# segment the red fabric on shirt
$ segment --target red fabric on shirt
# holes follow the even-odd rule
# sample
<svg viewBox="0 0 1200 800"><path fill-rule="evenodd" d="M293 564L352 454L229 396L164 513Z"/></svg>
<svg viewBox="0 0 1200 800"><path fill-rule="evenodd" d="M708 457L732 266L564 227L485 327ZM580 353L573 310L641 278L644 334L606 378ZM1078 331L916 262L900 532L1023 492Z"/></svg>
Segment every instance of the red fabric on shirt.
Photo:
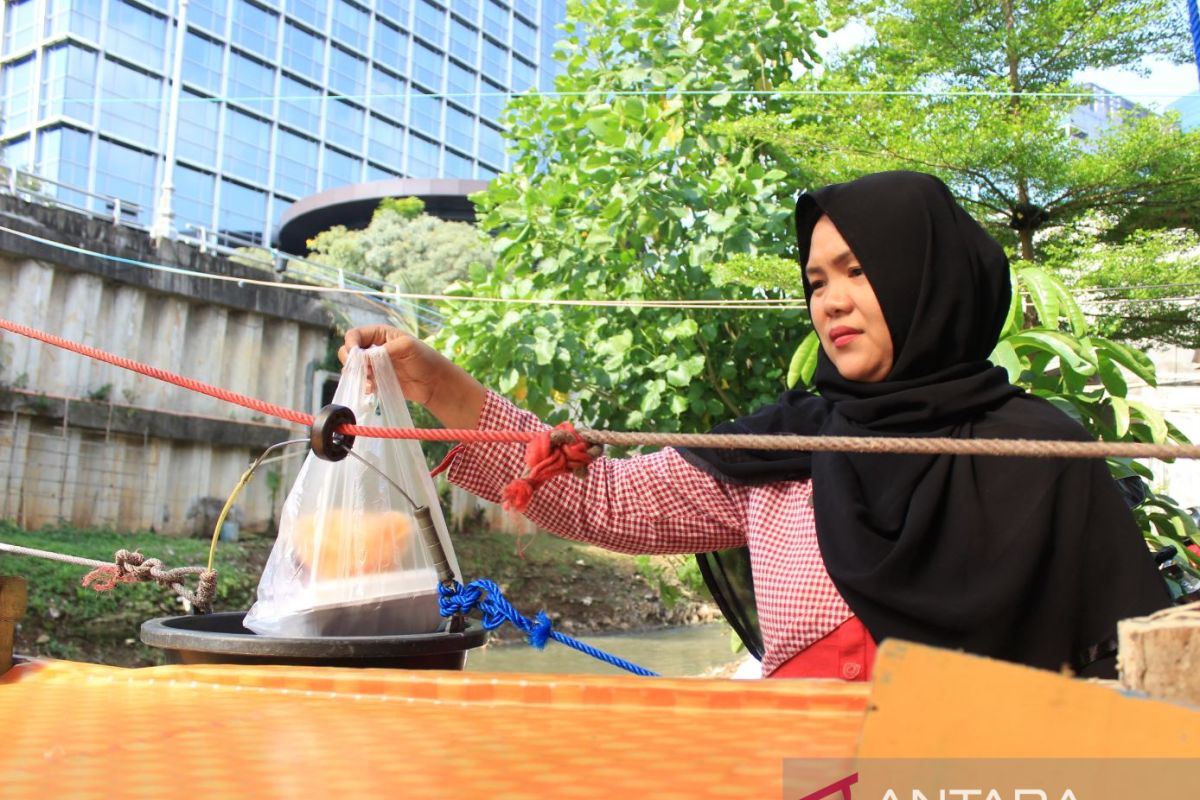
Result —
<svg viewBox="0 0 1200 800"><path fill-rule="evenodd" d="M875 642L858 617L851 617L822 639L790 658L770 674L770 678L836 678L849 681L870 681L876 649Z"/></svg>
<svg viewBox="0 0 1200 800"><path fill-rule="evenodd" d="M538 488L526 513L535 523L561 536L632 554L690 554L747 545L750 552L759 618L764 642L763 675L770 675L796 654L828 636L853 616L826 572L817 542L810 481L782 482L748 487L721 482L689 464L674 449L667 448L649 455L623 459L599 458L590 465L586 480L563 474ZM448 476L453 483L485 499L498 503L504 486L523 472L525 445L513 443L472 443L462 448L452 459ZM480 415L480 430L540 430L549 426L490 391Z"/></svg>

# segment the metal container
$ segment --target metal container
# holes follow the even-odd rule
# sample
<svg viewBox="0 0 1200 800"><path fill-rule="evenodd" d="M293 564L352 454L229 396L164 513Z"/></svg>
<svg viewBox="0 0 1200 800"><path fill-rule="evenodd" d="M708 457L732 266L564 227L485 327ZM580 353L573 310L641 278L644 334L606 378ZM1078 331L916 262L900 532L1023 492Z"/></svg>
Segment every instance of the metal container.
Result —
<svg viewBox="0 0 1200 800"><path fill-rule="evenodd" d="M317 666L463 670L467 651L485 644L487 632L479 621L471 620L464 631L401 635L288 638L257 635L243 626L244 612L224 612L211 614L156 618L143 623L139 636L145 644L167 650L175 663L192 664L224 663L241 664L272 664Z"/></svg>

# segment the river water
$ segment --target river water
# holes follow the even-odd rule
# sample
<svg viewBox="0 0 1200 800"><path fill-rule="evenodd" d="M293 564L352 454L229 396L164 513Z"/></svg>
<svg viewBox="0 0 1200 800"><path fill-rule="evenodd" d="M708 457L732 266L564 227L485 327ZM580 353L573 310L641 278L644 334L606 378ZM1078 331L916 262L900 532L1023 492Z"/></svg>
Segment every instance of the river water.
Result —
<svg viewBox="0 0 1200 800"><path fill-rule="evenodd" d="M694 676L741 659L745 655L733 653L730 645L731 629L722 624L706 624L633 633L585 635L580 640L599 649L666 676ZM552 640L541 652L523 642L491 646L469 652L465 670L473 672L516 672L539 673L612 674L626 675L631 674Z"/></svg>

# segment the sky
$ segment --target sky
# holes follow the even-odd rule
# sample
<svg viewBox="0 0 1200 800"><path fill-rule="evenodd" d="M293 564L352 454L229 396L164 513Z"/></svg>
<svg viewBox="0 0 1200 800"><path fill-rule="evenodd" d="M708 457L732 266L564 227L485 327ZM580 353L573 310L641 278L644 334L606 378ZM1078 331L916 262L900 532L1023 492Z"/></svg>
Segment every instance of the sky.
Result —
<svg viewBox="0 0 1200 800"><path fill-rule="evenodd" d="M1200 73L1195 63L1176 65L1161 61L1149 61L1145 64L1150 73L1143 77L1132 73L1113 70L1086 70L1077 76L1080 81L1093 83L1109 91L1159 111L1182 96L1200 91Z"/></svg>

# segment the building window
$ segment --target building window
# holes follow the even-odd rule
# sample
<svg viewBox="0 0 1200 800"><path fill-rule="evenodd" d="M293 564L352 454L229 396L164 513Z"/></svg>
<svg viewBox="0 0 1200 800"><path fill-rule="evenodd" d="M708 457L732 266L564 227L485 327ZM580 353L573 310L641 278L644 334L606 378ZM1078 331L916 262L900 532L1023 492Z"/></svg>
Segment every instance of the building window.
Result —
<svg viewBox="0 0 1200 800"><path fill-rule="evenodd" d="M319 82L322 80L324 57L324 40L316 35L296 26L289 22L285 26L284 32L283 63L284 67L298 74Z"/></svg>
<svg viewBox="0 0 1200 800"><path fill-rule="evenodd" d="M485 161L498 167L503 167L506 159L505 148L502 131L487 124L480 124L479 129L478 149L477 153L480 160Z"/></svg>
<svg viewBox="0 0 1200 800"><path fill-rule="evenodd" d="M444 161L441 173L441 177L452 178L469 179L473 176L474 165L472 160L447 148L444 153Z"/></svg>
<svg viewBox="0 0 1200 800"><path fill-rule="evenodd" d="M220 36L224 36L225 32L226 8L226 0L189 0L187 20L189 26L196 25L203 27Z"/></svg>
<svg viewBox="0 0 1200 800"><path fill-rule="evenodd" d="M333 30L332 39L359 52L366 52L368 47L370 23L370 15L366 10L346 0L334 0L332 17L333 23Z"/></svg>
<svg viewBox="0 0 1200 800"><path fill-rule="evenodd" d="M358 159L327 147L324 151L322 178L322 189L328 189L334 187L357 183L361 181L362 162Z"/></svg>
<svg viewBox="0 0 1200 800"><path fill-rule="evenodd" d="M402 128L372 115L369 125L368 157L376 161L394 166L398 168L403 164L403 144L404 132Z"/></svg>
<svg viewBox="0 0 1200 800"><path fill-rule="evenodd" d="M223 48L221 44L189 30L184 43L183 77L184 81L214 94L219 94L221 90L221 80Z"/></svg>
<svg viewBox="0 0 1200 800"><path fill-rule="evenodd" d="M533 25L518 18L514 18L512 46L514 50L527 56L531 59L535 57L537 46L537 34L536 29Z"/></svg>
<svg viewBox="0 0 1200 800"><path fill-rule="evenodd" d="M208 230L212 229L213 198L215 186L215 176L177 163L174 174L174 191L172 200L175 228L184 232L191 226L201 227Z"/></svg>
<svg viewBox="0 0 1200 800"><path fill-rule="evenodd" d="M220 203L218 214L218 228L221 233L230 235L234 239L229 244L262 243L266 217L266 193L228 180L222 180Z"/></svg>
<svg viewBox="0 0 1200 800"><path fill-rule="evenodd" d="M235 52L230 53L227 96L227 101L234 102L268 116L271 116L275 89L275 71L272 67Z"/></svg>
<svg viewBox="0 0 1200 800"><path fill-rule="evenodd" d="M475 173L476 180L490 181L497 177L498 173L496 170L480 163L477 163Z"/></svg>
<svg viewBox="0 0 1200 800"><path fill-rule="evenodd" d="M45 130L38 136L38 146L40 153L38 159L39 173L50 180L78 188L78 193L62 187L47 187L59 201L85 209L89 209L89 198L84 193L88 187L90 172L90 162L91 134L68 127L58 127Z"/></svg>
<svg viewBox="0 0 1200 800"><path fill-rule="evenodd" d="M94 41L99 38L100 22L98 16L99 5L92 0L47 0L45 35L49 37L71 34Z"/></svg>
<svg viewBox="0 0 1200 800"><path fill-rule="evenodd" d="M179 116L176 143L176 150L178 157L189 159L208 167L215 167L220 107L217 101L186 90L180 93Z"/></svg>
<svg viewBox="0 0 1200 800"><path fill-rule="evenodd" d="M32 56L20 62L4 65L4 98L3 115L0 119L5 134L31 126L34 118L33 91L35 84L35 62Z"/></svg>
<svg viewBox="0 0 1200 800"><path fill-rule="evenodd" d="M122 201L135 204L141 209L138 213L123 216L144 223L148 222L153 200L152 196L157 160L154 155L103 139L98 141L95 175L95 193L104 196L118 198Z"/></svg>
<svg viewBox="0 0 1200 800"><path fill-rule="evenodd" d="M409 0L377 0L375 5L377 14L385 16L394 22L402 26L408 26L411 7Z"/></svg>
<svg viewBox="0 0 1200 800"><path fill-rule="evenodd" d="M367 62L335 45L330 50L329 88L333 93L361 99L365 92Z"/></svg>
<svg viewBox="0 0 1200 800"><path fill-rule="evenodd" d="M35 0L17 0L7 4L5 8L4 45L3 49L5 57L31 48L35 45L38 19L35 13Z"/></svg>
<svg viewBox="0 0 1200 800"><path fill-rule="evenodd" d="M43 64L43 79L41 116L45 118L59 115L68 116L89 124L93 118L94 97L97 57L96 52L65 44L45 50Z"/></svg>
<svg viewBox="0 0 1200 800"><path fill-rule="evenodd" d="M232 41L242 49L273 61L276 54L277 29L278 19L276 14L246 0L235 0L232 33Z"/></svg>
<svg viewBox="0 0 1200 800"><path fill-rule="evenodd" d="M456 19L452 19L449 32L450 50L456 58L473 67L477 64L479 35L477 30L463 23Z"/></svg>
<svg viewBox="0 0 1200 800"><path fill-rule="evenodd" d="M319 152L318 143L314 140L280 129L276 133L275 176L275 190L298 196L307 196L317 190L317 168Z"/></svg>
<svg viewBox="0 0 1200 800"><path fill-rule="evenodd" d="M326 23L326 0L286 0L286 13L318 30L324 30Z"/></svg>
<svg viewBox="0 0 1200 800"><path fill-rule="evenodd" d="M484 36L482 50L482 74L492 81L504 85L508 85L509 52L505 48Z"/></svg>
<svg viewBox="0 0 1200 800"><path fill-rule="evenodd" d="M372 83L370 101L371 109L384 118L399 122L404 119L405 111L405 97L406 85L404 81L376 67L372 71Z"/></svg>
<svg viewBox="0 0 1200 800"><path fill-rule="evenodd" d="M401 173L390 170L374 164L367 163L366 178L369 181L375 181L388 180L402 177Z"/></svg>
<svg viewBox="0 0 1200 800"><path fill-rule="evenodd" d="M362 109L344 100L328 98L326 106L326 121L325 140L356 152L361 150L364 125L364 113Z"/></svg>
<svg viewBox="0 0 1200 800"><path fill-rule="evenodd" d="M441 137L441 123L443 103L440 98L433 96L414 87L414 91L411 96L410 119L409 123L410 127L427 135L435 140Z"/></svg>
<svg viewBox="0 0 1200 800"><path fill-rule="evenodd" d="M484 0L484 14L483 31L498 41L507 43L509 39L509 10L492 0Z"/></svg>
<svg viewBox="0 0 1200 800"><path fill-rule="evenodd" d="M436 142L414 134L409 135L408 166L407 173L411 176L418 178L439 178L439 147Z"/></svg>
<svg viewBox="0 0 1200 800"><path fill-rule="evenodd" d="M450 59L447 71L447 95L457 103L474 110L476 102L476 80L477 76L475 72L457 63L454 59Z"/></svg>
<svg viewBox="0 0 1200 800"><path fill-rule="evenodd" d="M468 153L473 151L475 137L475 116L456 108L453 104L448 104L446 109L445 130L445 142L450 145Z"/></svg>
<svg viewBox="0 0 1200 800"><path fill-rule="evenodd" d="M4 163L11 167L23 170L32 170L34 166L32 162L34 155L31 149L29 135L3 143L0 147Z"/></svg>
<svg viewBox="0 0 1200 800"><path fill-rule="evenodd" d="M441 8L430 3L425 0L417 0L414 27L414 32L432 44L440 46L442 44L445 30L445 11Z"/></svg>
<svg viewBox="0 0 1200 800"><path fill-rule="evenodd" d="M407 62L408 40L407 34L396 28L384 22L379 22L375 28L375 33L373 53L375 61L397 71L404 71Z"/></svg>
<svg viewBox="0 0 1200 800"><path fill-rule="evenodd" d="M479 0L450 0L450 9L457 15L468 21L473 23L477 22L479 14Z"/></svg>
<svg viewBox="0 0 1200 800"><path fill-rule="evenodd" d="M412 79L437 92L441 91L444 70L443 66L444 58L443 54L422 43L418 42L414 48Z"/></svg>
<svg viewBox="0 0 1200 800"><path fill-rule="evenodd" d="M163 83L161 79L111 60L104 60L102 67L101 98L99 127L107 133L114 134L149 148L157 147L158 142L159 116Z"/></svg>
<svg viewBox="0 0 1200 800"><path fill-rule="evenodd" d="M286 75L281 75L278 117L281 121L300 130L316 135L320 127L320 105L324 97L319 89L296 80Z"/></svg>
<svg viewBox="0 0 1200 800"><path fill-rule="evenodd" d="M481 89L479 99L480 116L489 121L498 122L503 114L507 101L507 90L484 79L481 83Z"/></svg>
<svg viewBox="0 0 1200 800"><path fill-rule="evenodd" d="M536 0L513 0L513 8L515 12L529 20L537 20L537 4ZM515 23L519 23L519 20L514 20Z"/></svg>
<svg viewBox="0 0 1200 800"><path fill-rule="evenodd" d="M511 86L516 91L522 91L536 87L536 68L522 59L514 55L511 61L511 71L512 75Z"/></svg>
<svg viewBox="0 0 1200 800"><path fill-rule="evenodd" d="M166 18L119 0L111 0L109 4L106 37L108 51L132 62L162 72L165 49Z"/></svg>
<svg viewBox="0 0 1200 800"><path fill-rule="evenodd" d="M257 183L266 183L269 176L269 153L271 125L267 122L227 107L224 123L224 144L222 166L224 172Z"/></svg>

